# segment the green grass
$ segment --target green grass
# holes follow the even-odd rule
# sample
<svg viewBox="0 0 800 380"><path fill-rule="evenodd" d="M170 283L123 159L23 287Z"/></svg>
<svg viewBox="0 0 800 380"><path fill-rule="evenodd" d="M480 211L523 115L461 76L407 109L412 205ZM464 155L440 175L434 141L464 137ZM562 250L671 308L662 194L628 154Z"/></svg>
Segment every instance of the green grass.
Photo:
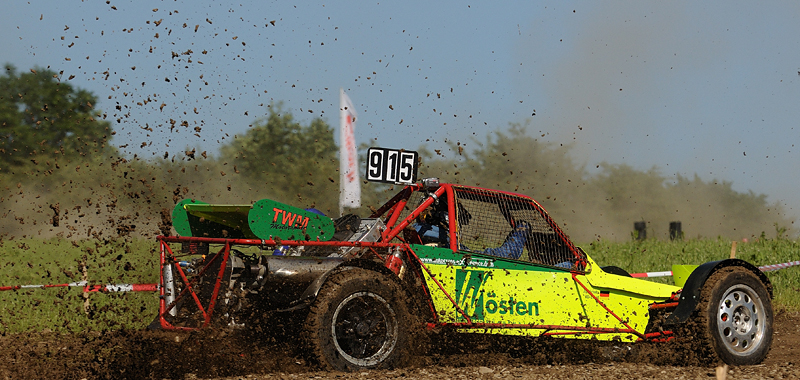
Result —
<svg viewBox="0 0 800 380"><path fill-rule="evenodd" d="M90 240L75 242L63 239L41 240L31 239L0 240L0 286L60 284L84 281L82 266L86 265L86 279L92 284L156 283L158 279L158 259L156 242L139 239L107 241ZM125 328L139 329L146 327L157 313L158 295L154 292L106 293L88 293L90 312L85 314L82 287L69 288L23 289L0 292L0 333L15 333L29 331L55 331L60 332L101 331Z"/></svg>
<svg viewBox="0 0 800 380"><path fill-rule="evenodd" d="M106 241L90 240L75 242L63 239L42 240L31 239L0 240L0 286L39 284L58 284L83 281L81 265L86 262L88 281L93 284L156 283L158 279L158 254L156 240L134 239ZM67 288L31 289L0 292L0 334L50 330L58 332L98 331L122 329L144 329L157 314L158 298L156 292L104 293L88 293L92 312L87 315L83 309L84 302L81 287ZM651 240L636 242L616 243L601 241L582 246L601 266L615 265L632 272L669 271L672 264L698 264L730 257L731 241L718 240L690 240L670 242ZM800 242L786 239L760 239L757 241L737 244L737 257L759 266L800 260ZM800 311L800 266L766 273L774 285L775 307ZM670 282L672 278L660 278L653 281Z"/></svg>

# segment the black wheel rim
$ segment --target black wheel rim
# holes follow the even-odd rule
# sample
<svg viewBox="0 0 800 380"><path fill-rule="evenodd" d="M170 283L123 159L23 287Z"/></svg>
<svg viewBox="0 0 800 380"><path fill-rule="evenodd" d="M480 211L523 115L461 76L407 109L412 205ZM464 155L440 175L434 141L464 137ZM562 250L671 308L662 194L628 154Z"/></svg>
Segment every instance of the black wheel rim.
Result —
<svg viewBox="0 0 800 380"><path fill-rule="evenodd" d="M337 307L333 315L331 329L334 344L339 354L350 363L363 367L369 367L378 365L391 355L397 343L398 329L398 323L395 312L387 301L379 295L369 292L357 292L345 298Z"/></svg>

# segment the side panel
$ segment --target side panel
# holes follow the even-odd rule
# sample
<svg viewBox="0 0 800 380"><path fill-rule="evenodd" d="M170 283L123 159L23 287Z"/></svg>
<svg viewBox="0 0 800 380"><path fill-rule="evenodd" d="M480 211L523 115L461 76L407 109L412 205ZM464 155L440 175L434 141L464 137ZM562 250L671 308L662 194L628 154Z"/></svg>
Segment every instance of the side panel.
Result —
<svg viewBox="0 0 800 380"><path fill-rule="evenodd" d="M631 329L643 334L648 321L648 308L651 300L634 294L612 289L600 289L592 287L583 275L574 275L569 271L530 263L475 254L464 255L445 249L423 246L412 246L414 250L432 275L424 274L440 323L468 326L458 330L464 332L535 336L548 335L578 338L594 338L603 340L618 339L631 342L639 338L635 333L617 331Z"/></svg>
<svg viewBox="0 0 800 380"><path fill-rule="evenodd" d="M328 217L268 199L263 199L254 203L248 214L249 227L258 238L265 239L274 239L308 241L327 241L332 238L335 230L332 219Z"/></svg>

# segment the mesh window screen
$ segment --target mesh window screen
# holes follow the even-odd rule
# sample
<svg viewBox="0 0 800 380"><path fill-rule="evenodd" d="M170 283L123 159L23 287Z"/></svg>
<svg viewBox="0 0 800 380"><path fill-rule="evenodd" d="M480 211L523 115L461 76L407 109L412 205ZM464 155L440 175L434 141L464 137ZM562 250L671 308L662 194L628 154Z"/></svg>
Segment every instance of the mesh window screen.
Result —
<svg viewBox="0 0 800 380"><path fill-rule="evenodd" d="M532 262L546 265L573 268L577 258L568 245L552 228L545 213L536 204L525 198L479 189L454 187L457 201L456 209L458 225L457 233L460 249L467 251Z"/></svg>
<svg viewBox="0 0 800 380"><path fill-rule="evenodd" d="M417 208L425 199L425 193L419 191L415 191L417 192L412 193L399 217L398 222L405 220L413 210Z"/></svg>

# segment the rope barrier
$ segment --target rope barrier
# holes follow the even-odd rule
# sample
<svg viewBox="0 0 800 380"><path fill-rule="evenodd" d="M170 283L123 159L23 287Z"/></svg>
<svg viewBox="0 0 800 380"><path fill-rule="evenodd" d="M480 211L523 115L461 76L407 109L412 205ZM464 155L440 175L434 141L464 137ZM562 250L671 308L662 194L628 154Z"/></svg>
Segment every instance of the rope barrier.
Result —
<svg viewBox="0 0 800 380"><path fill-rule="evenodd" d="M0 287L0 291L16 290L21 289L46 288L69 287L84 287L83 292L128 292L145 291L149 292L158 290L158 284L118 284L90 285L85 281L62 284L24 285L4 286ZM758 267L761 271L766 272L774 271L800 265L800 261L792 261L790 262L767 265ZM661 271L657 272L652 272L632 273L630 277L639 278L669 277L673 275L673 271Z"/></svg>
<svg viewBox="0 0 800 380"><path fill-rule="evenodd" d="M21 289L46 288L71 287L82 287L84 292L118 292L141 291L158 291L158 284L117 284L91 285L84 281L63 284L28 285L0 286L0 291L16 290Z"/></svg>
<svg viewBox="0 0 800 380"><path fill-rule="evenodd" d="M788 267L800 265L800 261L793 261L791 262L783 263L779 264L767 265L759 267L760 270L765 272L778 270L781 269L788 268Z"/></svg>
<svg viewBox="0 0 800 380"><path fill-rule="evenodd" d="M660 277L665 277L672 276L672 271L663 271L659 272L653 272L635 273L631 274L632 277L639 278Z"/></svg>

